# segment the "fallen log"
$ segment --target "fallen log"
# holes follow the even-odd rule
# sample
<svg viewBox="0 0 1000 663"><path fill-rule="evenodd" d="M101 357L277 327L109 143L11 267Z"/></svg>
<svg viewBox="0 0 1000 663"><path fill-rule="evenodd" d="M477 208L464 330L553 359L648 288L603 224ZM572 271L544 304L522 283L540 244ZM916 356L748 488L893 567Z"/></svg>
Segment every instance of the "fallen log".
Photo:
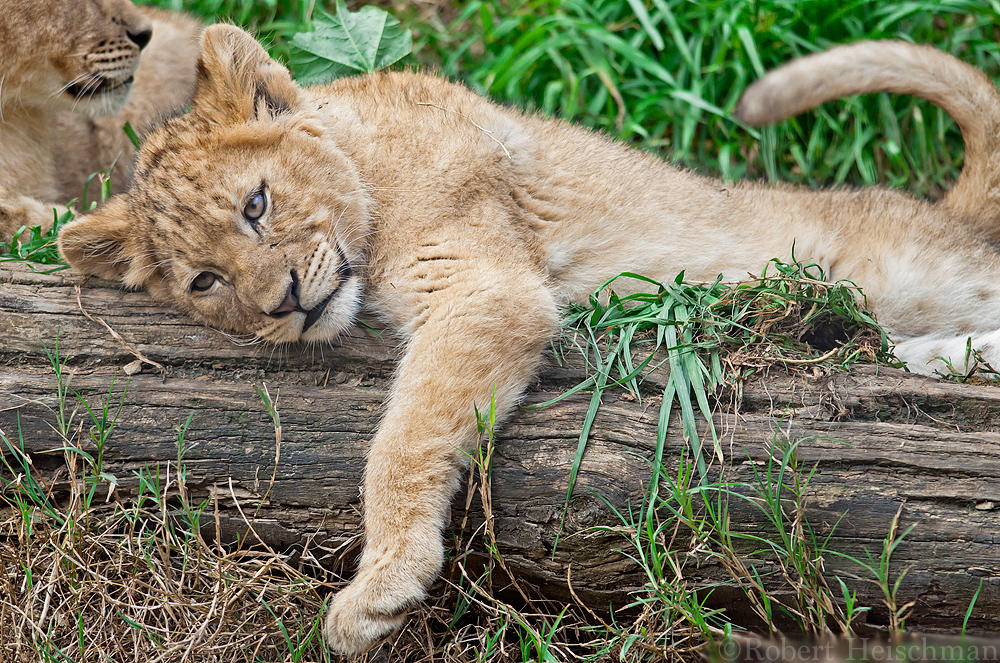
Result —
<svg viewBox="0 0 1000 663"><path fill-rule="evenodd" d="M17 429L37 467L53 469L62 459L42 452L61 446L52 425L56 381L45 347L66 357L71 390L98 402L116 375L115 406L125 387L123 406L104 458L105 470L120 479L119 494L135 490L133 472L144 467L178 462L178 429L188 420L182 456L193 497L216 496L222 532L231 537L246 531L245 514L257 512L253 530L268 546L289 552L308 544L322 550L340 550L360 533L359 486L368 438L377 424L397 355L392 341L360 330L335 348L278 348L244 345L151 302L147 296L66 272L45 274L11 263L0 265L0 427L10 438ZM738 409L720 408L717 425L724 433L728 481L753 481L770 456L775 435L800 442L796 455L805 468L817 467L808 488L808 518L834 551L864 559L868 551L876 556L901 505L900 529L916 525L891 557L893 578L907 568L898 603L915 601L908 627L958 629L975 591L981 587L969 629L983 633L1000 627L1000 389L940 382L885 368L861 367L847 374L788 375L781 371L742 386ZM654 379L641 400L621 391L607 393L585 455L561 537L555 550L570 471L589 396L582 393L543 409L520 408L498 433L492 476L492 513L498 546L510 571L544 595L565 599L569 565L576 594L593 606L621 605L647 581L640 567L621 552L631 545L623 534L599 527L624 529L620 516L638 510L648 485L659 403ZM887 619L878 586L850 576L864 573L842 557L831 555L822 560L827 570L840 575L872 611L866 618L875 625ZM561 366L550 358L526 399L527 406L551 399L584 377L580 367ZM766 536L770 530L759 512L742 500L731 501L733 528ZM718 561L707 559L684 569L689 578L706 586L730 580ZM282 439L278 461L273 424L253 385L266 384L281 416ZM672 425L663 457L672 470L685 451L680 429ZM713 598L739 613L747 604L731 582L716 589ZM764 561L757 568L780 597L790 590ZM465 515L464 494L455 503L455 523ZM347 566L356 549L348 547Z"/></svg>

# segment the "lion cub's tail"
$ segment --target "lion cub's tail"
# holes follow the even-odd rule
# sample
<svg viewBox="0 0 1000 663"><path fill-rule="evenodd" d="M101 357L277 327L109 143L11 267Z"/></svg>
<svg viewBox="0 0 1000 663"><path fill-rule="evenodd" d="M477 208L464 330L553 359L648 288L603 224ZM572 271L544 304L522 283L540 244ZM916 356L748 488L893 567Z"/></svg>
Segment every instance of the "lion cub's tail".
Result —
<svg viewBox="0 0 1000 663"><path fill-rule="evenodd" d="M1000 136L1000 91L982 71L936 48L895 41L867 41L837 47L825 52L797 59L769 73L745 90L734 114L747 124L759 126L780 120L813 108L824 102L850 95L881 91L919 96L942 108L958 123L965 145L965 162L960 178L940 203L950 211L982 222L985 230L995 239L1000 239L1000 162L996 161Z"/></svg>

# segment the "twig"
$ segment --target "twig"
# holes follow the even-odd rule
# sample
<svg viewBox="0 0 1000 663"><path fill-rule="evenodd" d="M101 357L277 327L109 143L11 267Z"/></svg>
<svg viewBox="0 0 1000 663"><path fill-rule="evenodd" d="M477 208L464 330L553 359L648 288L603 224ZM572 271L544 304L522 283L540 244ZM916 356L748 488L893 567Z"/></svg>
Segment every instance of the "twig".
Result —
<svg viewBox="0 0 1000 663"><path fill-rule="evenodd" d="M166 378L166 368L161 364L148 358L144 355L136 348L125 340L120 334L101 318L96 318L89 313L82 305L81 292L81 288L79 284L75 284L75 288L76 296L79 309L86 318L105 327L115 340L117 340L126 350L140 361L149 365L157 367L160 371L162 376Z"/></svg>
<svg viewBox="0 0 1000 663"><path fill-rule="evenodd" d="M779 359L783 363L802 365L817 364L822 362L831 357L841 350L842 348L838 346L819 357L807 359L799 359L785 358Z"/></svg>

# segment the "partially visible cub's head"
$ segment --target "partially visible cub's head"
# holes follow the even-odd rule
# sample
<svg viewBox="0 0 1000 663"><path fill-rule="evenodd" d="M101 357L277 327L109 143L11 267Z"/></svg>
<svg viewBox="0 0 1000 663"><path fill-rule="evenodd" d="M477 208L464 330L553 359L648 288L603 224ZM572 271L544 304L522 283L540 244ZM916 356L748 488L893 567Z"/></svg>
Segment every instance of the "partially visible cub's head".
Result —
<svg viewBox="0 0 1000 663"><path fill-rule="evenodd" d="M136 163L132 189L63 228L58 245L67 261L79 270L143 288L214 327L275 342L328 341L352 323L362 288L360 272L369 226L369 198L353 162L336 145L329 128L284 67L271 60L252 37L233 26L219 25L208 28L203 36L196 91L191 112L167 121L145 139Z"/></svg>
<svg viewBox="0 0 1000 663"><path fill-rule="evenodd" d="M0 14L0 65L4 73L0 101L31 107L65 109L96 115L114 114L127 98L142 48L151 40L152 24L129 0L9 0L4 2Z"/></svg>

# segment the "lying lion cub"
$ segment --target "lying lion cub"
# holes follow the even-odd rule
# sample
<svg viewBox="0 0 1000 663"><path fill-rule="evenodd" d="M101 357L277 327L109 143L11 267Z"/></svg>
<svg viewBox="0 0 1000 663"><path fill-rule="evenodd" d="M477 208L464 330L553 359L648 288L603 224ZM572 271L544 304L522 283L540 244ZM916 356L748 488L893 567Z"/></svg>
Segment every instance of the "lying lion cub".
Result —
<svg viewBox="0 0 1000 663"><path fill-rule="evenodd" d="M121 128L128 120L138 131L165 113L185 104L193 91L199 24L183 15L148 9L140 10L127 0L10 0L0 12L0 178L0 241L6 241L21 225L49 227L53 221L53 208L63 210L62 204L81 196L88 175L117 163L112 183L124 184L131 159L131 144Z"/></svg>
<svg viewBox="0 0 1000 663"><path fill-rule="evenodd" d="M329 343L350 326L361 303L396 327L406 343L382 424L374 435L364 481L365 545L356 579L333 599L326 621L327 642L340 653L360 652L403 623L408 608L421 599L443 563L442 527L468 451L478 438L473 406L487 407L494 392L498 417L511 409L534 374L543 348L556 331L561 305L583 301L603 280L626 269L666 281L684 269L690 279L739 278L791 250L819 261L832 276L863 284L872 305L914 370L930 372L929 362L943 354L962 367L966 335L972 335L987 357L1000 366L1000 258L984 240L942 209L886 189L816 192L798 188L726 183L694 175L591 131L498 106L451 82L417 73L379 73L303 90L246 32L220 24L204 33L193 109L152 132L138 155L132 189L64 228L60 241L62 253L75 268L146 290L214 327L277 342Z"/></svg>

